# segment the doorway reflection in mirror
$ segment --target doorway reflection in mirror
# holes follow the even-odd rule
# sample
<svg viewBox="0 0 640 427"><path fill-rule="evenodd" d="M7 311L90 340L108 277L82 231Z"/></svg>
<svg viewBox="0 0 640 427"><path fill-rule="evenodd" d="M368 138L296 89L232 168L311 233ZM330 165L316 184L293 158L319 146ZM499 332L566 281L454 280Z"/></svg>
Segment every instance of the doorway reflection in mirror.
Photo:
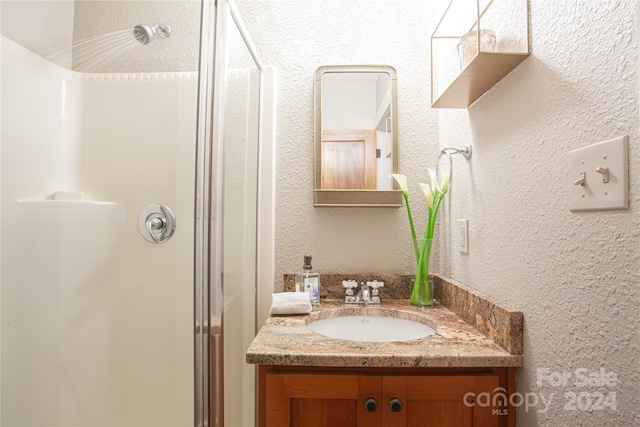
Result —
<svg viewBox="0 0 640 427"><path fill-rule="evenodd" d="M391 96L390 75L385 72L337 72L322 74L322 104L321 177L321 189L363 190L392 190L392 184L390 176L392 171L391 146Z"/></svg>

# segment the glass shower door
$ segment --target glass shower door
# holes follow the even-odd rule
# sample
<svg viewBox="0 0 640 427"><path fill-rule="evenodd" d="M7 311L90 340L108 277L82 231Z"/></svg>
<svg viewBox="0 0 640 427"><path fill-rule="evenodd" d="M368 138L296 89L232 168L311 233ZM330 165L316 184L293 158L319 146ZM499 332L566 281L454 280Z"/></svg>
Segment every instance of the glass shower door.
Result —
<svg viewBox="0 0 640 427"><path fill-rule="evenodd" d="M0 422L1 426L194 426L194 200L198 82L198 57L201 4L193 1L2 1L1 80L1 272L0 281L1 357ZM141 212L150 204L168 205L176 216L175 234L163 243L145 240L139 230Z"/></svg>
<svg viewBox="0 0 640 427"><path fill-rule="evenodd" d="M258 168L261 71L245 42L229 8L224 6L219 12L223 14L224 46L218 45L224 58L224 78L223 95L224 124L222 128L223 146L224 192L223 227L223 305L224 391L224 427L247 427L255 425L255 367L246 363L244 355L256 332L256 289L258 198Z"/></svg>

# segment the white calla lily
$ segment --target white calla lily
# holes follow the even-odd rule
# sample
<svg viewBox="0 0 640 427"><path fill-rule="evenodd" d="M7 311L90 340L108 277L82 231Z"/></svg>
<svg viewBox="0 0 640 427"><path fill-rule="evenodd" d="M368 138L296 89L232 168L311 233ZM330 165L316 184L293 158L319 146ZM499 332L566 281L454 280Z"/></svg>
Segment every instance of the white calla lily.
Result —
<svg viewBox="0 0 640 427"><path fill-rule="evenodd" d="M424 194L429 211L430 212L432 212L433 208L433 195L432 190L430 186L424 183L419 184Z"/></svg>
<svg viewBox="0 0 640 427"><path fill-rule="evenodd" d="M439 184L439 190L443 195L448 189L448 188L450 181L452 172L452 168L449 164L445 164L442 169L442 175Z"/></svg>
<svg viewBox="0 0 640 427"><path fill-rule="evenodd" d="M406 176L402 174L390 174L393 178L398 184L400 186L401 190L405 196L408 196L408 184Z"/></svg>
<svg viewBox="0 0 640 427"><path fill-rule="evenodd" d="M435 170L428 167L428 172L430 180L429 184L419 183L428 207L427 219L421 246L419 245L416 234L408 196L408 185L406 175L396 174L391 175L403 192L412 238L416 261L416 272L410 300L410 304L421 306L432 304L431 288L429 284L429 262L436 218L440 205L449 186L451 178L451 164L443 165Z"/></svg>
<svg viewBox="0 0 640 427"><path fill-rule="evenodd" d="M436 172L434 169L428 168L428 172L430 180L431 189L433 193L437 192L438 191L437 178Z"/></svg>

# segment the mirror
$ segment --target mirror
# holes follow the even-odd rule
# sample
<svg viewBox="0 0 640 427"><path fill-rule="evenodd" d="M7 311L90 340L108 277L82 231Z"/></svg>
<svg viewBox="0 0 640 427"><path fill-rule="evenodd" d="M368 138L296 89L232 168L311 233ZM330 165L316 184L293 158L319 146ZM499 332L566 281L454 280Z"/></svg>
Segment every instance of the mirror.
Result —
<svg viewBox="0 0 640 427"><path fill-rule="evenodd" d="M351 206L402 207L402 193L389 175L399 172L397 90L397 77L394 67L378 65L321 66L316 72L314 85L315 159L314 182L314 206Z"/></svg>

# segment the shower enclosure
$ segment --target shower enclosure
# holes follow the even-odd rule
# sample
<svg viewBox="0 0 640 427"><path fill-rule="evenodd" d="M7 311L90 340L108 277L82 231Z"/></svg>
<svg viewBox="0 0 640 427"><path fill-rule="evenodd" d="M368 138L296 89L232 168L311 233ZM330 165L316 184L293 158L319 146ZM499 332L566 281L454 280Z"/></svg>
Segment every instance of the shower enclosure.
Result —
<svg viewBox="0 0 640 427"><path fill-rule="evenodd" d="M256 329L256 278L260 270L259 232L258 219L266 201L257 198L264 189L260 177L271 166L261 164L263 69L231 1L208 1L19 1L1 1L1 58L0 321L0 426L251 426L254 422L254 370L244 363L244 352Z"/></svg>

